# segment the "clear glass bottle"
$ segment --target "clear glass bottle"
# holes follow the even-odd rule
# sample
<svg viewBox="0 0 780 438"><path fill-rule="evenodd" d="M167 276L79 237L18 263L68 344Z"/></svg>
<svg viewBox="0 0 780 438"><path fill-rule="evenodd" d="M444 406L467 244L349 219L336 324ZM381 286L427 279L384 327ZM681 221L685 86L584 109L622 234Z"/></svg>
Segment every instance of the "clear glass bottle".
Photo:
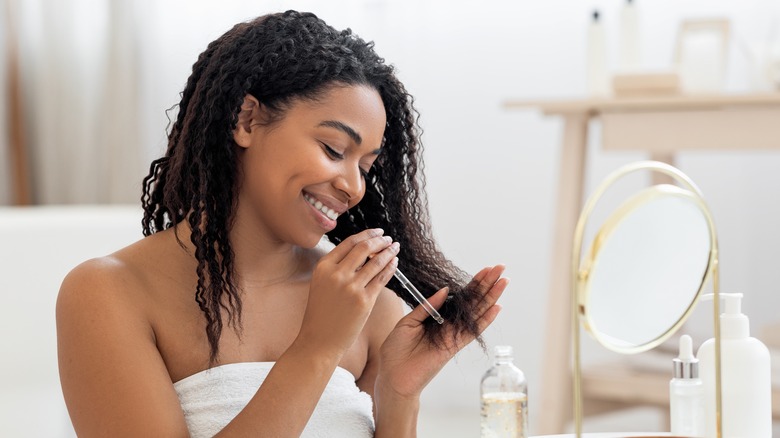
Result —
<svg viewBox="0 0 780 438"><path fill-rule="evenodd" d="M527 438L528 428L527 382L522 371L513 364L513 351L511 346L498 345L494 347L494 364L482 377L480 389L481 397L481 438Z"/></svg>

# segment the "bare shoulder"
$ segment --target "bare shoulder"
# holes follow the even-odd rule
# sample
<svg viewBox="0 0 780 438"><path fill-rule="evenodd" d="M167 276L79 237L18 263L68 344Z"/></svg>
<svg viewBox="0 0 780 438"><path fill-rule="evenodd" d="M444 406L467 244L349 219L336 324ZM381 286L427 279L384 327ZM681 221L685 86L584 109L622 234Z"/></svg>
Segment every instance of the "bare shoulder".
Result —
<svg viewBox="0 0 780 438"><path fill-rule="evenodd" d="M63 280L57 300L56 317L59 368L63 393L75 429L79 436L118 436L181 435L186 432L186 426L165 365L156 347L154 333L146 311L149 301L143 293L145 279L137 259L138 248L131 246L111 255L89 260L75 267Z"/></svg>
<svg viewBox="0 0 780 438"><path fill-rule="evenodd" d="M132 292L142 281L142 275L128 255L129 247L112 254L88 260L75 267L67 274L62 283L59 291L57 303L57 317L63 317L70 313L97 312L104 313L118 310L129 313L140 308L138 300L131 299Z"/></svg>
<svg viewBox="0 0 780 438"><path fill-rule="evenodd" d="M120 311L128 315L135 314L139 316L150 303L154 292L155 272L171 271L171 240L165 231L142 239L109 255L88 260L78 265L67 274L61 285L58 297L58 315L70 305L78 305L73 311L97 311L108 312L113 310Z"/></svg>

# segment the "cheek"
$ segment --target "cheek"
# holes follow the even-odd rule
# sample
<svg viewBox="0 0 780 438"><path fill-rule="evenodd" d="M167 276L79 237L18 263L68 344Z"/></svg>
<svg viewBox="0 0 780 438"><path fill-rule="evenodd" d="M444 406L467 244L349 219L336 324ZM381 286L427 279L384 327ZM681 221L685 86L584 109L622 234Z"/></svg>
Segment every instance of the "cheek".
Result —
<svg viewBox="0 0 780 438"><path fill-rule="evenodd" d="M269 165L269 160L259 154L248 151L240 164L242 176L240 190L243 197L250 200L254 203L267 204L270 200L270 195L278 190L277 186L279 175L275 173L279 168Z"/></svg>

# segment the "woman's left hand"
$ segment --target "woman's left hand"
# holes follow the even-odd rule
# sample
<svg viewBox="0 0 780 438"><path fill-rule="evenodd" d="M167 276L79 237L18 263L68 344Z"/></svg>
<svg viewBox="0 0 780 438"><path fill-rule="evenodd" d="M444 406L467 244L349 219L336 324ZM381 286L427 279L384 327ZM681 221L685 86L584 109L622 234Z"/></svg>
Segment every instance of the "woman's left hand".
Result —
<svg viewBox="0 0 780 438"><path fill-rule="evenodd" d="M443 345L438 347L429 343L424 335L423 321L429 316L422 306L418 306L398 322L381 347L379 371L375 385L376 391L384 393L392 392L395 397L417 399L424 388L456 353L475 339L474 335L461 331L456 332L457 328L444 322L442 341ZM496 302L508 285L509 279L500 277L505 268L502 264L482 269L472 280L471 285L476 285L476 289L483 297L478 309L477 323L480 334L494 321L501 308ZM439 309L446 299L448 291L445 287L428 299L432 306Z"/></svg>

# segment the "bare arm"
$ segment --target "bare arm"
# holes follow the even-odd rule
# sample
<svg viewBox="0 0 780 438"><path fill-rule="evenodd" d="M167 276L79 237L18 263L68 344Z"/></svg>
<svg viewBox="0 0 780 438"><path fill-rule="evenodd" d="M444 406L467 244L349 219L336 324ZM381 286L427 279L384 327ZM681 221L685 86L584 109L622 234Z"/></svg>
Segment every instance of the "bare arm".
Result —
<svg viewBox="0 0 780 438"><path fill-rule="evenodd" d="M109 259L89 261L78 267L67 276L61 287L56 307L59 366L62 388L74 428L79 436L154 436L185 437L189 435L180 406L165 365L156 347L153 332L137 303L122 292L127 288L126 272Z"/></svg>
<svg viewBox="0 0 780 438"><path fill-rule="evenodd" d="M58 351L63 392L74 427L79 436L189 436L179 402L163 360L156 346L154 333L147 317L131 293L142 288L127 268L114 259L106 258L85 263L70 273L61 287L57 305ZM222 436L300 436L335 368L362 329L378 295L396 268L392 260L397 251L376 234L365 232L343 243L322 259L313 276L309 300L300 333L290 348L280 357L260 388L244 409L217 435ZM381 253L361 267L368 254Z"/></svg>

